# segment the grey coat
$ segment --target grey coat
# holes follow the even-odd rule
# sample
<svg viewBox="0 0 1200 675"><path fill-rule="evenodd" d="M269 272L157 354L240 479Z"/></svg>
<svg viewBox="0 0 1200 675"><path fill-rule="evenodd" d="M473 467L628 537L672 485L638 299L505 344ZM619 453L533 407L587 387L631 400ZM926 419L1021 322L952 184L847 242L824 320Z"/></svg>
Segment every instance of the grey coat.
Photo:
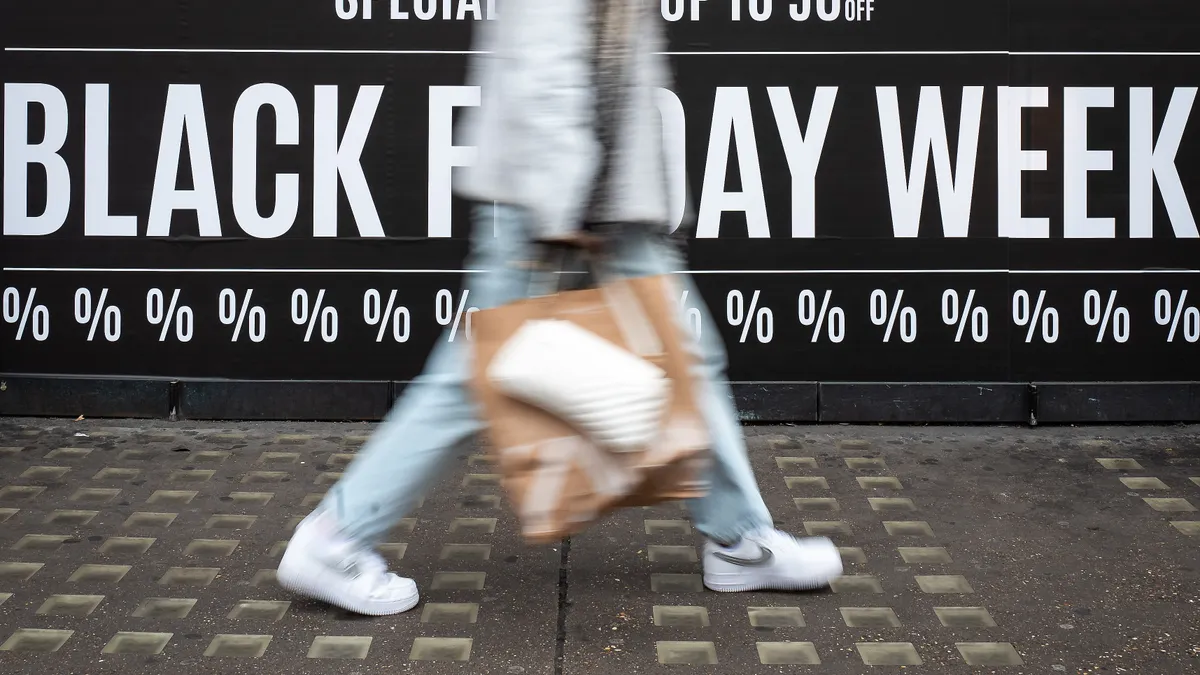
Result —
<svg viewBox="0 0 1200 675"><path fill-rule="evenodd" d="M467 83L480 86L482 106L464 111L456 143L476 146L476 162L456 175L455 193L472 200L505 202L528 210L536 239L568 238L585 222L637 224L666 231L680 224L670 208L685 198L672 191L665 166L663 124L655 102L656 88L670 86L669 64L661 52L666 46L658 0L501 0L497 19L479 25Z"/></svg>

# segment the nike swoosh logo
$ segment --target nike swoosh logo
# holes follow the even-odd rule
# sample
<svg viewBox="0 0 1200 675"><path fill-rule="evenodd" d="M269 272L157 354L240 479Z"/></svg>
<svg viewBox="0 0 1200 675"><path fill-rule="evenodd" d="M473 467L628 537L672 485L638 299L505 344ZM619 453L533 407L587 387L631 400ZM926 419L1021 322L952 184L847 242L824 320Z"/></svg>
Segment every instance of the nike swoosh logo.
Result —
<svg viewBox="0 0 1200 675"><path fill-rule="evenodd" d="M737 566L756 567L765 566L771 563L773 559L773 553L770 549L760 545L760 555L756 558L739 558L728 555L721 552L715 552L714 556L723 561Z"/></svg>

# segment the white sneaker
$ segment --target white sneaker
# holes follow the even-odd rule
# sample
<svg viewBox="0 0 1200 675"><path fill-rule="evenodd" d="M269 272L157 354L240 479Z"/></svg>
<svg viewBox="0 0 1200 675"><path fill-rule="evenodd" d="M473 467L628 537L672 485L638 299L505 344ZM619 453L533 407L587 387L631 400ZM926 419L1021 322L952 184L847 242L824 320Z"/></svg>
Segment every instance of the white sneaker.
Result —
<svg viewBox="0 0 1200 675"><path fill-rule="evenodd" d="M842 574L843 566L839 551L829 539L821 537L799 539L778 530L764 529L743 536L739 543L731 547L725 547L709 540L704 547L703 570L704 585L711 590L721 592L739 592L759 590L805 590L825 587Z"/></svg>
<svg viewBox="0 0 1200 675"><path fill-rule="evenodd" d="M376 616L395 614L410 610L418 604L419 594L414 581L388 572L384 559L371 549L363 547L341 535L331 514L319 511L311 514L296 528L277 569L277 581L284 589L322 601L355 613Z"/></svg>

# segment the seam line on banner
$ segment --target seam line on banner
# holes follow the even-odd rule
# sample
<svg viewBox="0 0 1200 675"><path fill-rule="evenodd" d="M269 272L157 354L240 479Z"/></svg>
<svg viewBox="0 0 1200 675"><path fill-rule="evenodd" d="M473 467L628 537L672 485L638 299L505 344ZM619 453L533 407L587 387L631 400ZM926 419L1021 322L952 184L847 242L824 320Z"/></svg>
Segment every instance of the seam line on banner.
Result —
<svg viewBox="0 0 1200 675"><path fill-rule="evenodd" d="M1200 52L1106 51L1023 51L989 50L810 50L806 51L668 51L655 53L668 56L964 56L1012 56L1069 57L1086 56L1109 57L1200 57ZM201 53L224 54L330 54L353 55L474 55L492 53L485 50L454 50L438 49L418 50L306 48L138 48L116 47L4 47L5 52L48 53Z"/></svg>
<svg viewBox="0 0 1200 675"><path fill-rule="evenodd" d="M977 268L973 269L845 269L719 270L686 270L671 273L696 275L733 274L796 275L811 274L928 274L932 273L949 274L1114 274L1132 275L1141 274L1200 274L1199 269L1081 270L1026 270ZM127 272L136 273L216 273L295 274L300 273L323 274L478 274L487 270L469 269L373 269L351 268L343 269L321 268L96 268L71 267L3 267L3 272L64 272L87 273ZM561 274L579 274L579 272L557 272Z"/></svg>

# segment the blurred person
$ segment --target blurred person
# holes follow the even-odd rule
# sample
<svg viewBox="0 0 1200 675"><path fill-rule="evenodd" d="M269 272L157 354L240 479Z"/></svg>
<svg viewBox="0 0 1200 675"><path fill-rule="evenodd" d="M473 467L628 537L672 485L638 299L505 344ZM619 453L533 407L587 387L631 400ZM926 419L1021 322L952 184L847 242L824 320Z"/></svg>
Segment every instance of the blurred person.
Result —
<svg viewBox="0 0 1200 675"><path fill-rule="evenodd" d="M459 128L467 144L477 146L477 160L456 180L455 193L474 202L468 269L482 271L465 277L465 287L481 310L525 298L541 243L576 241L586 230L600 225L605 273L632 277L676 273L686 268L671 234L671 205L684 196L672 194L663 154L663 125L654 101L655 88L670 86L659 0L503 0L500 18L479 25L468 80L482 88L482 106L468 110ZM437 480L456 446L484 429L469 389L470 345L442 338L413 382L320 505L297 526L277 570L280 586L359 614L384 615L408 611L420 602L415 581L390 573L374 546ZM843 572L839 551L827 538L797 538L775 529L752 472L731 391L725 379L726 353L719 334L706 330L698 343L697 398L712 438L709 494L687 503L695 528L704 536L703 577L706 588L723 592L814 589L826 586ZM681 281L697 300L700 296L685 274ZM715 325L701 305L702 324Z"/></svg>

